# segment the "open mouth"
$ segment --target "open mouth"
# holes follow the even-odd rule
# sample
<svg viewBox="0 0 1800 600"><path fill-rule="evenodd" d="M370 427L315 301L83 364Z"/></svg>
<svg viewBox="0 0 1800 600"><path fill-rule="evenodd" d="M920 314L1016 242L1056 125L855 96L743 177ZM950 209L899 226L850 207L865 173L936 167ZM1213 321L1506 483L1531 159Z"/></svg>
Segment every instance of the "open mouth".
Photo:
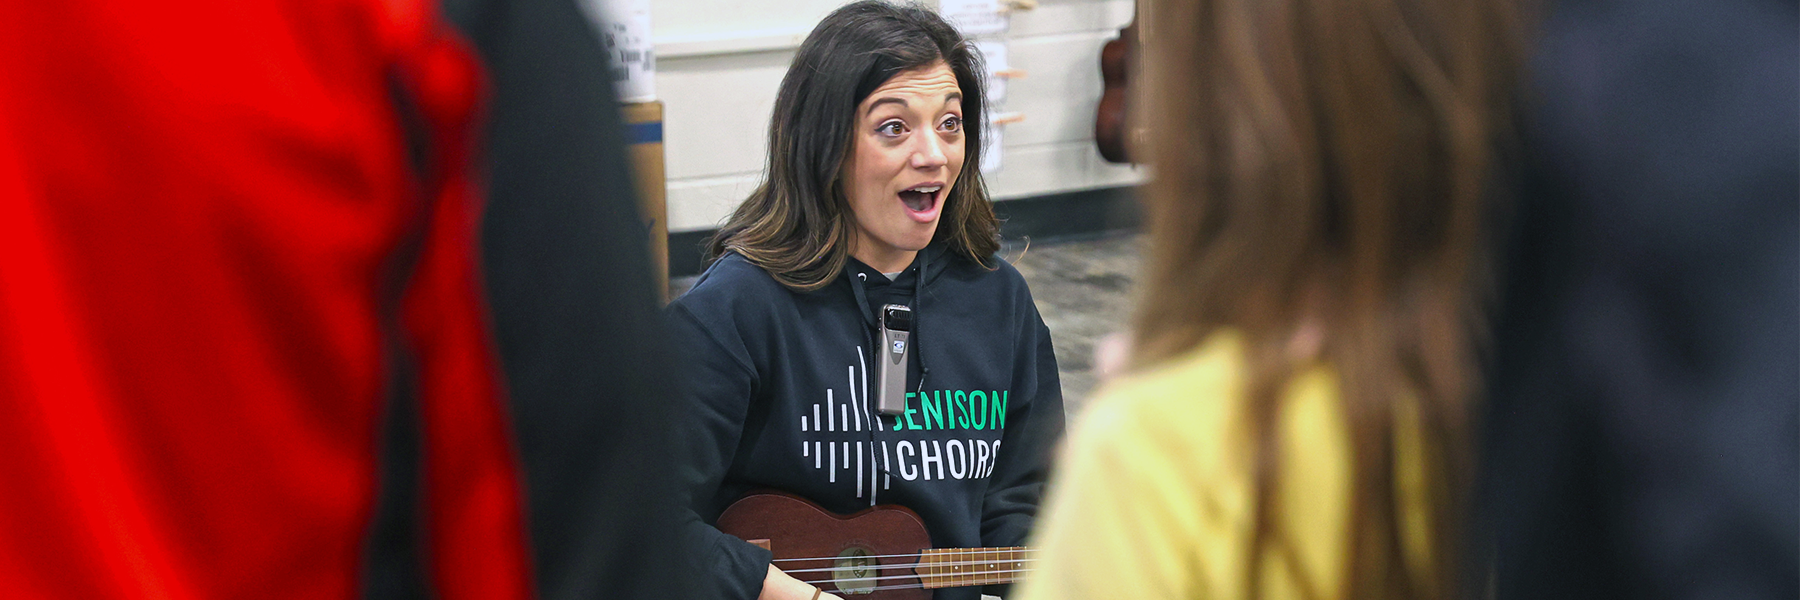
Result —
<svg viewBox="0 0 1800 600"><path fill-rule="evenodd" d="M936 206L939 194L943 190L943 186L939 184L924 184L899 192L900 198L909 210L916 212L926 212Z"/></svg>

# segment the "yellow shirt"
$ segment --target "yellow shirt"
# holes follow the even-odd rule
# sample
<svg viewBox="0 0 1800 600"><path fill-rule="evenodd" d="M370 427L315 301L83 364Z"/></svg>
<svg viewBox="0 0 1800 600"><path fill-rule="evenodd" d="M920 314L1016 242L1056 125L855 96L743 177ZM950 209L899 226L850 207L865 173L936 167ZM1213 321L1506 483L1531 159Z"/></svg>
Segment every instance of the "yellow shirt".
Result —
<svg viewBox="0 0 1800 600"><path fill-rule="evenodd" d="M1246 582L1254 498L1251 444L1246 429L1241 341L1228 331L1210 337L1199 348L1160 367L1110 383L1073 426L1033 540L1040 553L1019 594L1026 600L1085 599L1246 598L1251 585L1261 585L1264 599L1338 597L1350 514L1351 452L1333 371L1324 365L1301 371L1284 390L1278 421L1283 441L1278 490L1283 508L1278 528L1288 532L1286 552L1266 551L1260 579ZM1397 427L1398 487L1404 508L1408 550L1424 548L1425 535L1416 428ZM1409 552L1409 560L1423 560L1419 552Z"/></svg>

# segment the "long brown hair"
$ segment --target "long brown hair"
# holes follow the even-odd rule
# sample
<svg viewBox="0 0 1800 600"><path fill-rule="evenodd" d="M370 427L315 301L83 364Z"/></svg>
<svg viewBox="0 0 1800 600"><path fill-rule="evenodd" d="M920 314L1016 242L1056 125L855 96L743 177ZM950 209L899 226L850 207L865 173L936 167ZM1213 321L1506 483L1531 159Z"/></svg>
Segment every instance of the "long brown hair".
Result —
<svg viewBox="0 0 1800 600"><path fill-rule="evenodd" d="M864 0L837 9L819 23L802 44L780 86L770 123L767 173L764 181L737 209L708 244L709 259L734 251L770 273L779 283L798 291L813 291L828 285L843 270L856 223L841 182L845 158L852 148L857 107L876 89L899 72L926 67L942 60L952 69L961 90L964 123L981 124L986 107L981 75L983 68L979 52L936 13L920 6ZM999 248L998 225L980 171L982 127L965 128L964 164L947 197L933 242L944 242L949 252L981 264Z"/></svg>
<svg viewBox="0 0 1800 600"><path fill-rule="evenodd" d="M1303 366L1319 360L1335 369L1354 455L1343 598L1446 598L1456 593L1462 512L1470 479L1470 400L1477 382L1478 315L1486 279L1481 242L1495 145L1502 136L1519 53L1519 15L1505 0L1147 0L1144 9L1148 152L1155 173L1146 201L1149 242L1132 358L1139 367L1174 359L1223 327L1239 330L1245 343L1251 439L1256 439L1256 518L1247 576L1256 590L1265 551L1285 552L1279 516L1279 399L1284 384ZM1417 416L1431 514L1428 521L1430 565L1409 562L1395 475L1395 423L1403 411ZM1295 340L1307 337L1316 333L1317 349L1297 357Z"/></svg>

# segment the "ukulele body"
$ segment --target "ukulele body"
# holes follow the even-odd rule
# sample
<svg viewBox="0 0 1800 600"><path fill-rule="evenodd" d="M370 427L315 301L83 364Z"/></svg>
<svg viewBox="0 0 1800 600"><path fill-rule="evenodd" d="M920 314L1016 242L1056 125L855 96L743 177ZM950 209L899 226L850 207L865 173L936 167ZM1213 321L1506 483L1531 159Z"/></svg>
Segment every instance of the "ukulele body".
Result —
<svg viewBox="0 0 1800 600"><path fill-rule="evenodd" d="M1110 163L1131 164L1128 141L1130 124L1127 115L1130 90L1128 82L1129 67L1134 60L1137 40L1137 22L1135 18L1130 24L1119 32L1119 37L1104 43L1100 55L1100 61L1103 80L1103 93L1097 109L1095 125L1095 142L1102 157Z"/></svg>
<svg viewBox="0 0 1800 600"><path fill-rule="evenodd" d="M767 540L777 567L828 592L848 598L875 600L929 600L934 592L929 589L873 589L881 587L921 584L914 567L919 563L919 553L932 547L929 534L920 517L910 509L889 505L873 507L847 516L836 515L798 496L777 492L756 492L739 499L722 513L716 525L721 531L753 542Z"/></svg>

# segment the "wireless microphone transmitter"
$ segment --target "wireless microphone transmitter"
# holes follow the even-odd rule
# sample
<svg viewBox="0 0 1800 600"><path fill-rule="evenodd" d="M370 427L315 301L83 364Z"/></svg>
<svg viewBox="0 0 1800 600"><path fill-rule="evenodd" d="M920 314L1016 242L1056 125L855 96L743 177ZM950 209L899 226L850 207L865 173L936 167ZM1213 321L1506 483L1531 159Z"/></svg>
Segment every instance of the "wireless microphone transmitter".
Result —
<svg viewBox="0 0 1800 600"><path fill-rule="evenodd" d="M877 409L881 414L896 415L903 413L906 407L905 397L908 360L911 352L910 335L913 328L913 312L907 305L889 304L883 307L880 321L881 343L877 353L879 387L877 393Z"/></svg>

